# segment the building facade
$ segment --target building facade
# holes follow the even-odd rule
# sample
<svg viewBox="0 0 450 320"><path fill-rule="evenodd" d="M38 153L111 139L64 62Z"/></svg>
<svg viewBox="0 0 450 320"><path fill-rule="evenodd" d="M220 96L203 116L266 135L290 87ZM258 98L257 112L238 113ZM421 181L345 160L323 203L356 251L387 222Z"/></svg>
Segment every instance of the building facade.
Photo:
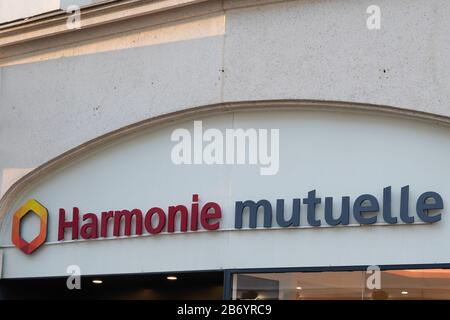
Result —
<svg viewBox="0 0 450 320"><path fill-rule="evenodd" d="M126 0L72 3L56 2L28 17L4 13L0 27L0 168L3 189L0 204L0 294L5 298L39 294L31 289L35 283L49 288L46 294L89 297L271 299L446 299L450 297L450 221L446 215L450 190L450 79L448 35L450 4L445 1L372 1L178 0L144 1ZM80 292L66 288L66 279L79 273L84 281ZM369 286L370 277L380 270L381 285Z"/></svg>

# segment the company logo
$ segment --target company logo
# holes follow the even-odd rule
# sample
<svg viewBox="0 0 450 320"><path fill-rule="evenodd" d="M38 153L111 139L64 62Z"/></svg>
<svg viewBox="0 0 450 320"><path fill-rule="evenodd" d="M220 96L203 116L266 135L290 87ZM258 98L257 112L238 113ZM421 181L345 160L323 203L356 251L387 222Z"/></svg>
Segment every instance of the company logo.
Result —
<svg viewBox="0 0 450 320"><path fill-rule="evenodd" d="M21 250L26 254L30 254L33 252L45 242L47 233L47 222L48 214L47 209L34 199L30 199L30 200L17 210L13 216L12 231L12 241L15 246ZM34 213L39 217L40 221L40 230L38 235L30 242L25 241L21 236L20 232L21 226L21 221L28 213Z"/></svg>

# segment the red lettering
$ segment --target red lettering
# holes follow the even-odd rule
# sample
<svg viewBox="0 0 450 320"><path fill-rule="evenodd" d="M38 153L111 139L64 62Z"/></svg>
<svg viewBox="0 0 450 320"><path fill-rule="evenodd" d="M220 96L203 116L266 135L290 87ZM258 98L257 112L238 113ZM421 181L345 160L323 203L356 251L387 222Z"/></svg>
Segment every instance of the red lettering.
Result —
<svg viewBox="0 0 450 320"><path fill-rule="evenodd" d="M121 225L122 217L125 217L125 233L126 237L131 235L131 230L133 217L135 217L136 232L137 236L142 234L142 214L141 210L137 209L133 209L131 212L127 210L116 211L114 217L114 225L113 236L120 236L120 229Z"/></svg>
<svg viewBox="0 0 450 320"><path fill-rule="evenodd" d="M163 210L164 209L162 209L158 207L155 207L150 209L147 213L145 217L145 227L147 231L151 234L156 234L160 233L163 229L165 225L166 221L166 216ZM154 214L158 214L158 223L156 227L152 227L152 218Z"/></svg>
<svg viewBox="0 0 450 320"><path fill-rule="evenodd" d="M64 240L65 236L65 229L68 228L72 228L72 240L77 240L78 238L79 215L79 210L76 206L75 208L74 206L73 211L72 221L66 221L65 218L65 210L62 208L60 208L59 213L58 237L58 241Z"/></svg>
<svg viewBox="0 0 450 320"><path fill-rule="evenodd" d="M83 221L85 221L89 219L91 220L90 222L86 223L81 227L80 234L83 239L87 239L98 238L98 220L97 215L96 215L92 213L88 213L88 214L83 215Z"/></svg>
<svg viewBox="0 0 450 320"><path fill-rule="evenodd" d="M203 227L207 230L216 230L220 227L220 222L218 221L214 223L210 223L209 220L214 219L220 219L221 217L221 210L220 205L214 202L207 202L203 207L201 211L201 223ZM209 212L209 210L213 210L213 212Z"/></svg>
<svg viewBox="0 0 450 320"><path fill-rule="evenodd" d="M80 211L78 207L73 207L72 220L66 220L66 213L63 208L59 208L58 241L65 240L65 234L70 228L72 233L72 240L85 239L94 239L100 237L107 238L111 225L110 221L112 220L113 236L117 237L121 236L121 231L124 230L122 235L131 236L133 227L136 235L142 235L144 227L149 234L159 234L167 227L167 233L174 233L178 222L179 224L179 232L194 231L198 231L199 223L204 230L217 230L220 226L219 219L222 217L221 208L216 202L208 202L204 206L200 206L198 193L192 195L191 211L188 210L189 206L179 205L169 206L167 216L163 209L159 207L154 207L149 209L144 217L141 210L137 209L130 210L110 211L105 211L101 213L101 218L94 213L87 213L83 215L81 229L79 220L80 216Z"/></svg>
<svg viewBox="0 0 450 320"><path fill-rule="evenodd" d="M185 206L181 205L176 205L178 206L170 206L168 216L169 214L168 221L168 232L172 232L171 233L175 231L175 221L176 215L178 212L181 214L181 218L180 231L185 232L187 231L188 219L188 210Z"/></svg>
<svg viewBox="0 0 450 320"><path fill-rule="evenodd" d="M198 203L199 199L198 194L194 194L192 198L193 204L192 202L191 211L191 231L196 231L198 228Z"/></svg>
<svg viewBox="0 0 450 320"><path fill-rule="evenodd" d="M113 211L110 211L106 212L102 212L101 221L101 237L107 237L108 235L108 227L109 219L113 217Z"/></svg>

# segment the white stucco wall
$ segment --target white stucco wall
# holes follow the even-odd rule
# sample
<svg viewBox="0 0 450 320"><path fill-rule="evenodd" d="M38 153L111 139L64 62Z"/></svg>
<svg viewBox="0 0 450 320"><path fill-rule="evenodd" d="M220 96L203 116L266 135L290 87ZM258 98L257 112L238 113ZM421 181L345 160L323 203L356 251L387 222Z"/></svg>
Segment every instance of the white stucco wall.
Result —
<svg viewBox="0 0 450 320"><path fill-rule="evenodd" d="M387 105L450 116L450 68L448 64L450 45L448 39L450 4L447 0L378 0L382 15L381 30L371 31L366 28L367 8L374 1L344 0L322 1L284 1L259 6L257 1L244 2L250 7L236 9L237 1L224 1L224 10L213 15L223 17L224 33L184 39L166 36L175 40L138 47L9 66L0 67L0 172L17 168L34 168L67 150L107 132L149 117L186 108L226 101L273 99L302 99L333 100ZM172 28L170 33L182 33L181 28Z"/></svg>
<svg viewBox="0 0 450 320"><path fill-rule="evenodd" d="M0 24L16 20L23 19L61 9L66 10L69 5L77 5L81 7L101 2L113 1L115 0L30 0L0 0Z"/></svg>
<svg viewBox="0 0 450 320"><path fill-rule="evenodd" d="M36 1L22 0L0 0L0 23L5 23L7 22L25 18L59 9L60 0L40 0Z"/></svg>

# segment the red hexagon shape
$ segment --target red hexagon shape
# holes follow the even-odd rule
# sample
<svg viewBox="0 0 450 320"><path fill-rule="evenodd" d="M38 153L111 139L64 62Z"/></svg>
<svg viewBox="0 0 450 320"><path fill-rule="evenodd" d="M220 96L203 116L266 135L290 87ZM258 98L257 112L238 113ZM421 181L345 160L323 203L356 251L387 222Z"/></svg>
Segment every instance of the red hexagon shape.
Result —
<svg viewBox="0 0 450 320"><path fill-rule="evenodd" d="M12 230L12 241L15 246L21 250L26 254L30 254L33 252L45 242L47 234L47 225L48 213L46 208L37 201L33 199L30 199L21 207L16 211L13 217ZM34 213L39 217L40 221L40 232L30 243L21 238L20 231L21 219L29 213Z"/></svg>

